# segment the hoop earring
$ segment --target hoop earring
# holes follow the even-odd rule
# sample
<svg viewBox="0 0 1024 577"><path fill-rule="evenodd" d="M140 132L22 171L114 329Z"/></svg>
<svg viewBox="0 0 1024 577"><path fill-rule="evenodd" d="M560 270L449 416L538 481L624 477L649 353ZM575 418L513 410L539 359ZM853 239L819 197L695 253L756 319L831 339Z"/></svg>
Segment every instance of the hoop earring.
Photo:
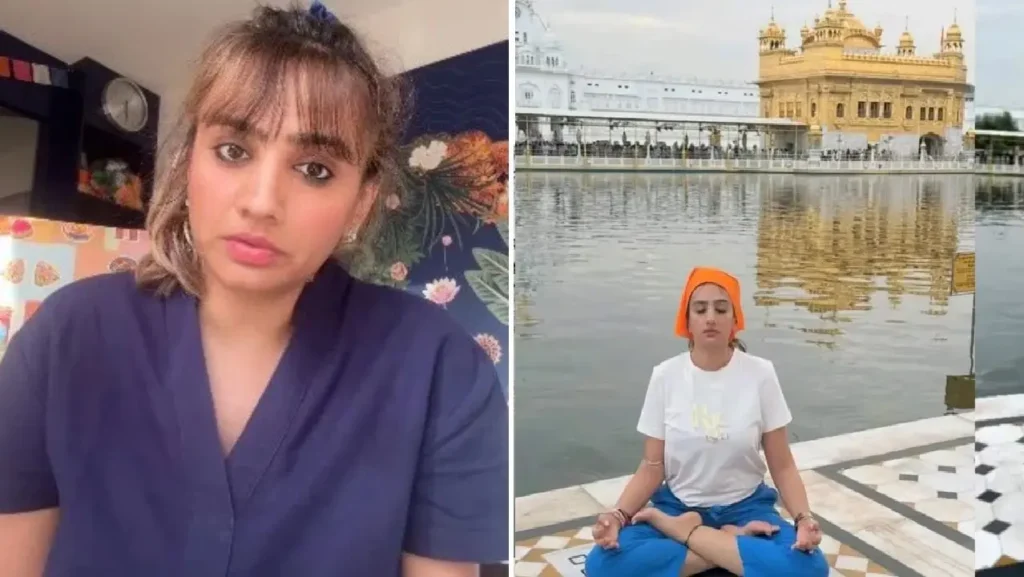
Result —
<svg viewBox="0 0 1024 577"><path fill-rule="evenodd" d="M195 249L191 235L189 223L187 217L182 225L183 236L186 243L190 252L195 252Z"/></svg>

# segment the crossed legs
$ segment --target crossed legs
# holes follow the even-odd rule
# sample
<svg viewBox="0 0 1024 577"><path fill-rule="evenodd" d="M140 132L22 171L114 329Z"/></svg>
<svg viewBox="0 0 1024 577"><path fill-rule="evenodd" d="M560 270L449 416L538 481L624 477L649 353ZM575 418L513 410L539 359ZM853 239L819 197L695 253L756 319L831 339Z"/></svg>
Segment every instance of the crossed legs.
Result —
<svg viewBox="0 0 1024 577"><path fill-rule="evenodd" d="M682 573L682 577L688 577L715 567L723 568L738 576L744 576L744 570L736 537L743 535L771 535L779 528L763 521L753 521L742 527L726 525L719 530L704 525L699 513L691 511L678 516L672 516L654 508L648 508L638 513L633 520L649 523L670 538L686 545L690 549Z"/></svg>

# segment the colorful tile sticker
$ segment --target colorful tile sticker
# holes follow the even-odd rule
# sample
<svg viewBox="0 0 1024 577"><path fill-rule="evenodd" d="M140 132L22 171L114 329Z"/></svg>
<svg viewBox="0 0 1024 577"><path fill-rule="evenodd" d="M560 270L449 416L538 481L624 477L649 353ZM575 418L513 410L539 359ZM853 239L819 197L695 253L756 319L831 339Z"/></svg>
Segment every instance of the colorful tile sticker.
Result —
<svg viewBox="0 0 1024 577"><path fill-rule="evenodd" d="M76 280L103 273L133 270L148 248L148 238L144 231L107 228L88 225L0 215L0 356L11 337L38 309L42 301L56 290Z"/></svg>
<svg viewBox="0 0 1024 577"><path fill-rule="evenodd" d="M35 313L38 309L41 304L41 301L26 301L24 308L24 315L22 320L22 324L23 323L31 318Z"/></svg>
<svg viewBox="0 0 1024 577"><path fill-rule="evenodd" d="M38 84L50 85L51 83L50 67L42 64L34 64L33 62L32 66L34 82Z"/></svg>
<svg viewBox="0 0 1024 577"><path fill-rule="evenodd" d="M32 70L31 65L27 62L14 59L12 62L13 71L15 79L23 81L32 82Z"/></svg>

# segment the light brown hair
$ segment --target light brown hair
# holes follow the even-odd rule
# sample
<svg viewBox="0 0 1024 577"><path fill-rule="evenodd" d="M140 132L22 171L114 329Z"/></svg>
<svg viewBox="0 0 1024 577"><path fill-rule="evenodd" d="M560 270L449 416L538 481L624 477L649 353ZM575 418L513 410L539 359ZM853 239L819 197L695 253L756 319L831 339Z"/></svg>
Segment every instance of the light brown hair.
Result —
<svg viewBox="0 0 1024 577"><path fill-rule="evenodd" d="M325 135L325 142L316 142L363 169L363 181L377 187L377 200L354 243L341 242L335 256L344 261L370 248L385 212L384 199L402 192L398 184L397 154L407 118L409 94L400 77L385 75L355 32L337 19L320 17L298 6L287 9L259 7L250 19L229 24L217 32L200 57L193 82L183 104L177 126L160 147L153 193L145 225L152 241L150 253L142 259L136 272L137 283L164 296L179 289L198 296L202 289L202 270L188 231L187 194L188 168L198 126L205 123L225 123L244 127L267 126L272 132L280 129L289 88L294 90L302 131Z"/></svg>

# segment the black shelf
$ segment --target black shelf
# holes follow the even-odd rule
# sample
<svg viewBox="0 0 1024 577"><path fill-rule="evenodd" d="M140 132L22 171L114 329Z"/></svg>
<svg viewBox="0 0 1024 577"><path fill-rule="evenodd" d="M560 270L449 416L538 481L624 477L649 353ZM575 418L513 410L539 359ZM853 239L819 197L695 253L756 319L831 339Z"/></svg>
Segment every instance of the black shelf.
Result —
<svg viewBox="0 0 1024 577"><path fill-rule="evenodd" d="M5 32L0 31L0 55L68 71L68 88L53 86L0 77L0 105L40 123L32 188L29 195L27 216L121 228L143 228L145 213L80 192L78 188L79 172L83 155L89 165L98 160L123 160L142 181L142 200L145 209L151 196L154 174L160 99L154 92L143 89L149 105L149 116L146 128L136 133L123 132L109 122L102 110L102 92L107 83L121 75L88 57L70 65Z"/></svg>

